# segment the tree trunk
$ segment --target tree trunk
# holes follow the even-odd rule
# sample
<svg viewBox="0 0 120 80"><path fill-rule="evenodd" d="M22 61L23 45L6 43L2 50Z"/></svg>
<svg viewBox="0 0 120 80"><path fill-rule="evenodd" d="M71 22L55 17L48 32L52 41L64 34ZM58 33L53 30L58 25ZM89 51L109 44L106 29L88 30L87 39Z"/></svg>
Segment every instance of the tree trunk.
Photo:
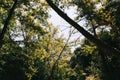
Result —
<svg viewBox="0 0 120 80"><path fill-rule="evenodd" d="M106 53L108 55L116 54L116 55L120 56L120 51L117 49L113 47L108 45L95 37L92 35L78 24L70 18L63 12L50 0L46 0L47 2L54 11L56 11L56 13L69 23L71 25L75 28L83 35L89 40L95 44L103 50L105 54Z"/></svg>
<svg viewBox="0 0 120 80"><path fill-rule="evenodd" d="M5 34L7 30L8 26L9 23L14 11L17 4L18 0L14 0L14 4L13 4L11 9L10 10L8 14L8 16L4 24L4 26L1 33L0 34L0 43L1 41L0 48L2 46L2 42Z"/></svg>

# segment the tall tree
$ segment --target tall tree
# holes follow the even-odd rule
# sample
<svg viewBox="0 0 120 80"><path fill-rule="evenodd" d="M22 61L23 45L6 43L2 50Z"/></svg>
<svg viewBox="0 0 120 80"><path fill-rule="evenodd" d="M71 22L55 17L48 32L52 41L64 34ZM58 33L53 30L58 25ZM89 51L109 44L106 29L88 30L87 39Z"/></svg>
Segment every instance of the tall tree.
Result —
<svg viewBox="0 0 120 80"><path fill-rule="evenodd" d="M84 29L78 24L71 19L63 12L50 0L46 0L47 2L51 7L52 8L64 19L70 24L74 27L87 38L94 43L99 47L105 52L109 54L114 53L118 55L120 55L120 51L118 49L108 45L109 44L107 44L96 38Z"/></svg>
<svg viewBox="0 0 120 80"><path fill-rule="evenodd" d="M68 61L65 59L65 60L63 60L65 56L67 58L69 54L66 53L70 53L70 48L66 46L63 45L67 45L67 43L65 43L65 39L62 36L59 36L57 35L58 31L57 28L47 22L47 18L48 18L47 7L45 3L38 0L35 1L19 1L17 3L15 3L15 1L3 1L3 6L1 6L1 9L3 10L1 15L1 25L3 25L3 27L1 26L1 36L2 36L1 41L1 46L0 50L2 51L0 52L0 57L2 58L0 59L0 69L2 70L0 71L0 78L1 80L8 80L8 79L16 80L17 78L18 80L23 79L23 80L39 80L39 79L44 79L45 80L48 79L48 76L51 74L52 67L55 61L55 67L53 79L63 78L62 76L66 76L62 74L63 73L65 74L65 71L58 71L58 69L63 69L58 66L62 66L63 64L59 64L57 59L59 59L60 62L65 64ZM12 4L16 4L16 7L9 8ZM9 14L7 15L2 16L3 14L7 13L7 12L4 12L8 10L8 12ZM7 8L9 8L9 9L6 10L6 4L9 4L9 5L7 5ZM10 9L10 12L11 12L11 9L12 9L12 13L9 13L9 9ZM2 20L4 20L9 22L2 22ZM8 19L9 16L11 16L11 19L10 18ZM4 25L6 25L5 27ZM4 29L6 30L4 31ZM4 33L2 33L3 31ZM65 48L63 49L63 47ZM10 67L9 65L11 65ZM11 75L9 75L11 73ZM7 75L8 77L6 77ZM15 78L14 76L16 76ZM6 24L7 23L7 25Z"/></svg>
<svg viewBox="0 0 120 80"><path fill-rule="evenodd" d="M82 45L75 50L74 53L75 54L71 59L70 64L71 62L71 68L72 68L76 71L77 75L78 76L74 76L78 79L82 79L81 78L84 80L89 76L93 75L94 77L99 78L103 80L114 80L112 79L118 80L120 79L119 74L120 74L119 71L120 65L118 64L120 60L115 58L114 56L108 56L103 59L100 55L102 53L106 54L103 51L98 48L92 43L90 42L86 39L85 39ZM99 38L107 43L108 43L113 46L118 47L120 47L116 45L118 44L116 41L115 42L113 38L115 38L115 36L113 36L113 32L105 31L101 32L98 35Z"/></svg>

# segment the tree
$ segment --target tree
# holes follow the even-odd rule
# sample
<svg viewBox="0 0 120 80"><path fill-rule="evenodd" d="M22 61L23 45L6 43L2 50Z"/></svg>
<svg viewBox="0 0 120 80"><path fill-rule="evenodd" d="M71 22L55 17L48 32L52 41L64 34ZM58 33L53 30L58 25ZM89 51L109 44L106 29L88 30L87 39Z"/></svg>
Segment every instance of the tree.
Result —
<svg viewBox="0 0 120 80"><path fill-rule="evenodd" d="M108 6L104 5L108 2L109 4L109 1L103 2L102 1L103 4L102 5L106 8L104 9L103 7L97 10L97 8L95 11L95 6L97 5L93 5L97 2L97 3L101 3L101 2L87 1L89 0L84 1L86 0L79 0L81 1L77 0L79 1L75 0L77 1L73 1L73 5L75 2L75 6L76 5L79 7L77 8L81 10L83 14L82 16L85 16L88 21L89 19L91 23L92 22L94 21L95 23L93 26L93 22L92 24L93 30L95 34L95 28L101 26L106 26L110 25L110 27L114 28L113 31L116 31L114 30L115 28L117 31L118 27L117 29L115 27L115 26L117 27L116 21L117 22L119 23L119 21L117 21L117 18L115 16L118 15L119 11L119 8L118 10L119 6L118 6L119 2L117 5L116 2L113 1L113 4L110 4L110 6L108 4ZM57 7L56 6L52 1L48 0L46 0L49 5L64 19L70 24L74 27L88 39L97 45L100 49L101 50L103 50L105 54L101 53L100 54L103 60L104 59L109 55L118 56L120 56L120 53L119 48L113 46L102 41L95 36L92 35L85 30L79 25L71 19L63 12ZM114 16L114 17L112 17L113 15L110 13L115 13ZM114 19L114 21L111 21L111 19ZM108 8L108 10L109 11L105 10ZM116 35L119 35L119 33L117 32L118 34ZM114 8L112 8L112 11L111 8L112 7ZM116 7L116 5L117 7L116 9ZM108 7L109 7L110 7L109 9ZM105 16L105 20L104 18ZM117 56L116 58L118 58ZM103 63L105 63L104 61ZM115 7L114 7L113 6L115 6ZM115 10L117 11L114 11ZM103 21L105 22L102 22Z"/></svg>
<svg viewBox="0 0 120 80"><path fill-rule="evenodd" d="M84 79L88 77L89 76L94 75L92 76L99 78L97 79L108 80L114 80L112 79L119 80L120 78L119 76L120 72L119 74L119 69L120 65L118 65L118 64L120 60L115 58L114 56L107 56L103 59L100 55L100 54L105 52L102 51L98 48L92 43L90 42L86 39L85 38L83 44L74 51L74 55L75 54L71 59L70 64L71 62L71 68L72 68L76 71L77 75L76 77L79 79L83 78L81 79L86 80ZM113 32L105 31L103 31L99 33L98 36L101 40L106 42L107 43L108 43L113 46L117 47L119 46L117 46L118 42L114 41L115 36L113 36ZM117 62L117 66L116 64Z"/></svg>
<svg viewBox="0 0 120 80"><path fill-rule="evenodd" d="M117 49L106 44L93 36L85 30L79 25L71 19L63 12L57 7L56 6L56 5L51 2L53 1L47 0L46 0L47 2L58 14L70 24L74 27L87 38L98 46L106 52L108 52L110 55L110 53L114 53L118 55L120 54L120 51Z"/></svg>
<svg viewBox="0 0 120 80"><path fill-rule="evenodd" d="M120 66L116 64L112 64L115 63L115 62L119 64L120 49L119 40L119 6L119 0L118 2L110 0L100 1L102 0L72 0L68 1L62 0L57 0L50 1L52 0L46 0L46 2L43 0L30 0L32 1L26 0L1 0L2 5L0 5L0 12L1 10L0 17L0 32L1 30L0 39L0 48L1 52L0 54L1 60L0 65L1 74L6 70L8 70L16 68L17 63L20 67L13 72L14 75L20 75L16 78L12 78L14 77L12 74L8 77L11 79L24 79L34 79L38 80L42 78L47 79L51 77L50 79L76 79L76 76L79 77L81 76L74 74L71 72L75 72L69 68L69 63L65 58L69 58L71 56L66 53L70 53L70 49L65 42L64 38L60 37L56 37L56 35L55 35L57 31L54 27L47 22L47 18L49 17L47 10L48 10L48 6L47 3L64 19L81 33L88 39L93 43L87 44L91 46L81 46L85 48L80 51L84 54L80 57L81 62L82 63L78 62L74 64L82 64L86 69L89 65L89 61L92 61L87 58L91 56L83 53L96 53L98 55L93 57L91 57L96 59L100 55L102 63L104 67L104 68L101 69L106 69L106 71L108 67L110 72L104 74L107 75L111 75L112 71L116 74L116 80L118 76L119 75L115 73L119 67ZM91 33L90 33L79 25L74 21L67 16L64 12L57 7L58 6L63 9L67 6L68 7L72 5L73 7L73 5L77 6L78 18L77 16L78 21L81 17L84 17L88 23L88 27L92 29ZM107 28L111 28L111 30L110 30L113 34L110 38L108 34L104 32L105 36L101 39L98 35L96 31L96 29L100 29L101 30L100 26L106 26ZM118 44L112 44L105 41L109 39L114 39L110 42L118 41ZM4 75L0 76L3 80L8 78L2 77L8 75L6 72ZM24 62L26 59L25 64L18 64L18 62ZM99 5L101 4L102 4L100 8L95 7ZM95 52L96 47L99 53ZM65 73L65 72L69 72L69 76ZM83 70L84 72L88 72L88 70ZM108 61L108 56L109 58L112 61ZM9 68L8 65L13 65ZM21 70L24 68L26 70ZM70 69L68 71L67 68L68 68ZM16 63L12 62L16 61ZM79 66L77 67L81 69ZM115 69L113 71L111 69ZM94 35L90 34L93 33ZM83 78L85 79L84 75ZM58 45L60 46L55 46ZM18 52L17 50L18 47ZM26 66L27 63L27 68ZM17 73L20 72L19 74Z"/></svg>
<svg viewBox="0 0 120 80"><path fill-rule="evenodd" d="M10 13L12 10L12 13L8 14L8 17L11 16L13 17L10 19L7 18L7 14L5 17L7 22L3 23L0 24L3 25L4 25L2 30L1 36L1 40L3 41L1 45L1 51L0 55L1 59L0 61L1 67L0 65L1 71L1 80L5 80L9 79L16 80L16 79L21 80L19 79L28 80L37 80L42 79L47 80L49 75L51 75L52 65L53 67L55 61L55 66L53 79L64 78L62 77L65 76L65 71L58 71L58 69L62 69L63 68L58 67L64 65L61 63L66 62L67 62L66 58L64 61L63 59L68 56L70 52L70 48L64 45L68 45L69 44L65 43L65 39L61 36L57 36L58 30L52 25L47 22L47 19L48 15L46 11L47 9L46 5L43 9L42 6L45 5L47 4L45 4L40 2L36 0L37 1L32 1L28 2L27 0L26 1L22 1L20 2L16 0L17 2L17 4L13 1L3 1L3 3L9 4L8 8L9 6L13 4L16 4L16 6L14 9L13 6L10 10ZM3 9L3 14L5 11L5 4L2 7L1 5L1 9ZM1 13L2 21L4 17L3 17ZM59 59L60 64L59 64L57 59ZM10 64L11 66L11 67L9 66ZM11 75L8 74L12 73L11 74ZM64 73L64 75L63 75L62 73ZM17 75L16 76L16 77L13 76ZM9 72L4 72L7 71ZM5 32L4 30L5 28ZM64 50L63 48L64 46Z"/></svg>

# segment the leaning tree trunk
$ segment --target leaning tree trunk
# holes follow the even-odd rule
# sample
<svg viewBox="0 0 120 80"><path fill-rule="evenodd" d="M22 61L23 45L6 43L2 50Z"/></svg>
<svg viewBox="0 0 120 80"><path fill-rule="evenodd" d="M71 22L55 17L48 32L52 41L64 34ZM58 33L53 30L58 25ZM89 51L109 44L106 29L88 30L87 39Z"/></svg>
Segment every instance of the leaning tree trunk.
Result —
<svg viewBox="0 0 120 80"><path fill-rule="evenodd" d="M14 3L11 8L8 14L8 16L5 22L1 33L0 34L0 41L1 45L0 43L0 47L1 49L3 42L2 44L3 39L8 27L10 21L12 17L14 11L17 5L18 0L14 0Z"/></svg>
<svg viewBox="0 0 120 80"><path fill-rule="evenodd" d="M75 28L83 35L89 40L95 44L103 50L105 54L106 53L107 55L111 55L114 54L120 56L120 50L118 50L118 49L108 45L102 41L92 35L78 24L70 18L66 15L68 14L66 14L62 11L50 0L46 0L47 2L54 11L56 11L56 13L69 23L71 25Z"/></svg>
<svg viewBox="0 0 120 80"><path fill-rule="evenodd" d="M66 15L68 14L66 14L59 9L51 0L46 0L47 2L54 11L56 11L56 13L69 23L71 25L75 28L83 35L89 40L95 44L97 45L95 46L99 46L97 47L105 53L102 53L100 54L103 59L107 56L109 55L113 55L120 56L120 50L117 49L117 48L110 46L102 41L100 40L96 37L92 35L78 24L70 18ZM104 63L104 60L103 62L106 66L108 64ZM108 67L103 66L106 68Z"/></svg>

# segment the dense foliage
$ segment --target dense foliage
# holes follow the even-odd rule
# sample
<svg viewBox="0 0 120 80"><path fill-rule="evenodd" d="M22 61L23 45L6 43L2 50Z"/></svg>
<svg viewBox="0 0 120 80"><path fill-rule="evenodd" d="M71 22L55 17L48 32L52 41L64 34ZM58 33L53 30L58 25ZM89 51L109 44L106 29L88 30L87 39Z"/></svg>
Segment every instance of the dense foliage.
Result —
<svg viewBox="0 0 120 80"><path fill-rule="evenodd" d="M120 37L120 0L0 0L0 80L120 80ZM49 23L48 18L50 18L49 10L51 6L54 10L65 20L86 37L80 43L82 44L77 47L74 52L71 52L71 47L74 47L68 42L71 36L67 39L59 35L59 31L57 27L53 26L53 24ZM76 22L71 19L64 13L64 9L69 9L69 7L76 7L77 15L75 19L78 22ZM81 20L87 22L82 26L76 23L81 21ZM76 42L76 40L72 42Z"/></svg>
<svg viewBox="0 0 120 80"><path fill-rule="evenodd" d="M71 61L71 68L73 68L77 74L75 77L80 80L85 80L86 77L93 77L95 79L100 80L98 79L103 80L114 80L112 79L119 80L120 78L119 76L120 72L119 74L120 70L119 72L120 65L118 64L120 60L119 59L114 56L109 55L109 56L102 57L101 54L103 53L105 54L102 50L86 39L85 40L84 38L83 43L79 48L77 48L74 52L75 55L72 57L70 63ZM98 36L99 38L107 43L111 44L110 45L118 47L118 42L114 41L115 36L112 33L108 31L102 31L102 32L98 34Z"/></svg>

